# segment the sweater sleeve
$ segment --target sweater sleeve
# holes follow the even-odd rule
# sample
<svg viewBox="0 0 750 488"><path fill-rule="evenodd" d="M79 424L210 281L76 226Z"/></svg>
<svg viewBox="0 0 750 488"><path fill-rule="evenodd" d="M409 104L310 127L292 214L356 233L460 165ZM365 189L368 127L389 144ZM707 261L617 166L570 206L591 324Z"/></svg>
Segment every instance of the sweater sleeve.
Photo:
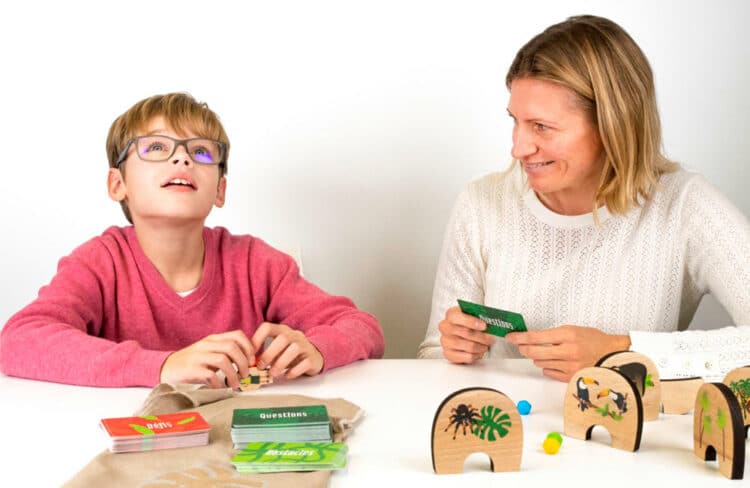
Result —
<svg viewBox="0 0 750 488"><path fill-rule="evenodd" d="M269 273L270 297L265 316L267 321L284 324L303 332L307 338L320 352L324 361L323 371L348 364L358 360L383 357L384 349L384 337L378 321L371 315L357 309L354 303L346 297L330 295L300 276L298 266L291 257L269 247L266 271Z"/></svg>
<svg viewBox="0 0 750 488"><path fill-rule="evenodd" d="M443 358L443 353L438 326L448 309L457 305L457 298L477 303L484 303L484 261L481 255L480 238L478 227L477 206L471 197L471 187L467 187L458 197L447 226L435 280L430 316L425 337L418 350L417 358Z"/></svg>
<svg viewBox="0 0 750 488"><path fill-rule="evenodd" d="M710 292L724 307L737 327L726 327L714 330L665 333L630 332L632 349L650 356L669 377L700 376L710 379L719 379L733 368L750 364L750 295L747 290L747 285L750 281L750 226L746 217L701 176L696 175L689 181L683 194L683 201L680 210L681 226L688 278L701 296Z"/></svg>
<svg viewBox="0 0 750 488"><path fill-rule="evenodd" d="M134 386L152 386L158 383L161 365L169 352L144 350L135 340L118 343L99 337L105 315L114 313L113 298L106 298L115 282L115 275L111 257L104 245L94 239L60 261L57 273L49 284L41 289L37 299L10 318L0 333L0 368L5 374L33 379L80 385L113 387Z"/></svg>

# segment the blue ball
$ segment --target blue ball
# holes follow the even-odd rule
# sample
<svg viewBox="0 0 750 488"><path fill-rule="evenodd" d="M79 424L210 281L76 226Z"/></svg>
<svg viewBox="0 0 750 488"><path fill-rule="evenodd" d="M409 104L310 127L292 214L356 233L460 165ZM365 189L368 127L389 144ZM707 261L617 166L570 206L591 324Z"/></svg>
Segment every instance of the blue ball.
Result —
<svg viewBox="0 0 750 488"><path fill-rule="evenodd" d="M518 410L521 415L527 415L530 413L531 409L531 405L528 401L524 400L522 400L518 402L517 406Z"/></svg>

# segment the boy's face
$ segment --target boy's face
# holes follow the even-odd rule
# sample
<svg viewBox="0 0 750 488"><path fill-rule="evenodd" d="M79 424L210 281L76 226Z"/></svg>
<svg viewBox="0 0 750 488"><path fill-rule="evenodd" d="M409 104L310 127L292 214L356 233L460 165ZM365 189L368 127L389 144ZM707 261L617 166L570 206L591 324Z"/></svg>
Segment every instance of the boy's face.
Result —
<svg viewBox="0 0 750 488"><path fill-rule="evenodd" d="M213 206L222 207L224 203L226 184L226 179L219 176L219 164L196 164L188 154L185 145L178 146L173 154L168 160L160 162L145 162L137 156L135 146L131 145L128 156L122 164L123 171L111 167L108 177L108 189L110 197L117 202L126 199L132 220L135 225L144 220L159 221L164 224L198 221L203 222L210 212ZM201 136L193 133L177 134L162 117L154 117L137 136L150 135L163 135L178 139L187 139Z"/></svg>

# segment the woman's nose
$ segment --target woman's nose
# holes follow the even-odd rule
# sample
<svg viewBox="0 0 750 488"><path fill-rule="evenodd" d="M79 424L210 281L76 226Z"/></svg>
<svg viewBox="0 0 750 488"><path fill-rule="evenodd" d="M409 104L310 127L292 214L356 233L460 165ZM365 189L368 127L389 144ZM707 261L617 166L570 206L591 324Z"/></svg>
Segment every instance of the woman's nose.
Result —
<svg viewBox="0 0 750 488"><path fill-rule="evenodd" d="M521 160L533 154L537 151L537 147L532 138L523 130L517 127L513 131L513 143L511 152L513 159Z"/></svg>

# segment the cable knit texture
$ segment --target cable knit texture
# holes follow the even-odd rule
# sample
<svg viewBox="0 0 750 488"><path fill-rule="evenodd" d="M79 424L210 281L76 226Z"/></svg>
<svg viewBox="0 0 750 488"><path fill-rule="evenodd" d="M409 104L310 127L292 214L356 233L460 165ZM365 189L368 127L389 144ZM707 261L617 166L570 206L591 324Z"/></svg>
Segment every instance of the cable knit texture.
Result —
<svg viewBox="0 0 750 488"><path fill-rule="evenodd" d="M42 288L37 299L10 319L0 334L0 368L5 374L43 380L94 386L152 386L159 383L161 366L168 355L209 335L240 329L250 337L262 322L282 323L302 331L323 356L325 370L363 359L382 356L384 345L382 332L375 318L358 310L348 298L329 295L301 277L294 259L251 236L233 236L224 228L204 229L205 254L203 275L199 286L184 298L171 289L141 249L133 227L111 227L102 235L91 240L60 261L57 274L49 285Z"/></svg>
<svg viewBox="0 0 750 488"><path fill-rule="evenodd" d="M443 357L438 326L448 308L455 306L458 298L522 313L529 329L543 329L566 324L596 327L613 335L643 330L642 334L630 334L634 351L656 342L661 346L648 348L660 363L679 347L708 351L732 335L723 367L750 362L750 327L732 327L700 334L669 334L669 339L656 340L654 333L686 330L703 295L711 292L729 313L735 324L750 324L750 298L746 289L750 279L750 228L746 217L700 175L683 170L663 175L653 199L621 216L611 216L604 207L598 211L600 225L595 224L593 214L570 216L559 215L546 208L527 186L521 169L515 167L507 172L491 174L471 184L459 195L447 228L436 277L430 320L424 342L420 345L418 357ZM520 357L517 347L498 340L488 353L489 357Z"/></svg>

